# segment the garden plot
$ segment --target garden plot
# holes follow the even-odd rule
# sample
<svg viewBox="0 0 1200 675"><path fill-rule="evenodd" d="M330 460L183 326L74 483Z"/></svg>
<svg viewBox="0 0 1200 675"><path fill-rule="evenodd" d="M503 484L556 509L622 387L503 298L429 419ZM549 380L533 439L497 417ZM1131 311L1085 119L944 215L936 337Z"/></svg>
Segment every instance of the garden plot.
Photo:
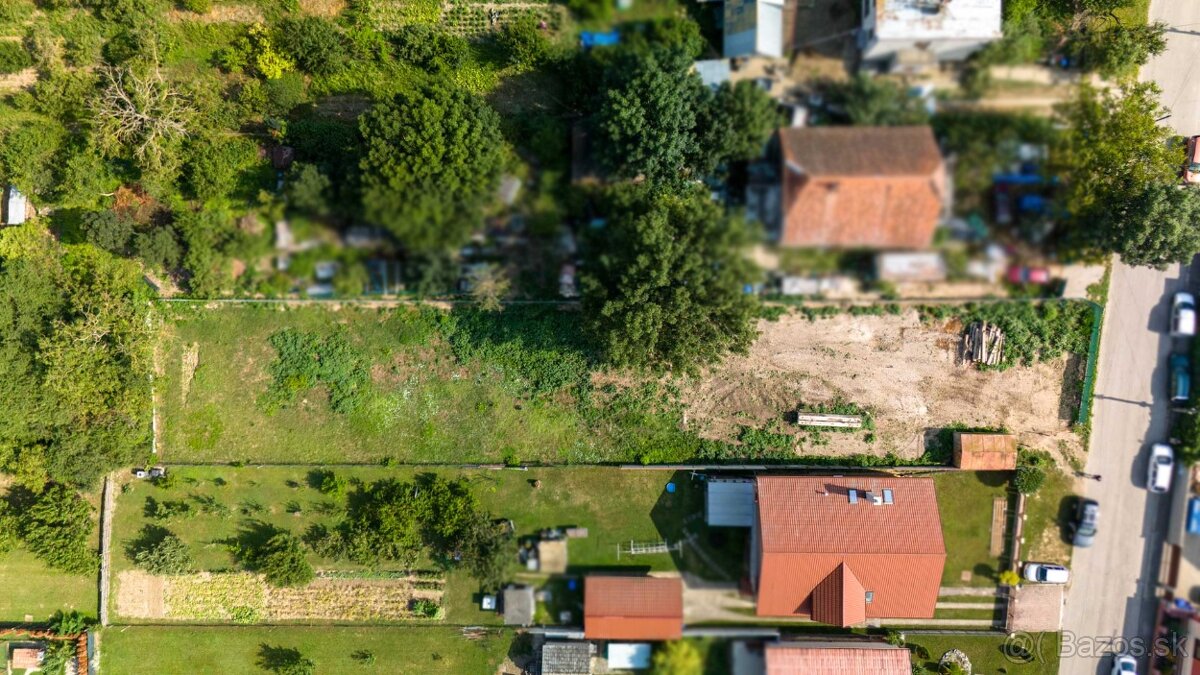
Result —
<svg viewBox="0 0 1200 675"><path fill-rule="evenodd" d="M202 573L165 577L129 570L119 574L117 601L117 615L126 620L171 620L228 623L264 623L298 621L362 622L366 623L441 618L437 612L422 613L421 608L441 605L441 582L426 584L413 575L383 579L321 576L301 588L273 588L260 575L244 572Z"/></svg>
<svg viewBox="0 0 1200 675"><path fill-rule="evenodd" d="M760 321L761 335L745 356L732 356L701 380L683 390L689 418L702 424L704 436L732 440L743 426L776 427L799 438L797 452L811 455L894 454L909 460L925 452L927 431L953 425L973 427L1005 427L1018 435L1022 444L1055 452L1079 453L1080 441L1070 428L1078 405L1076 390L1081 368L1080 358L1064 356L1030 366L1017 365L1003 371L984 370L956 365L955 357L961 326L957 321L923 323L915 310L894 315L856 316L845 314L809 320L797 315L785 316L776 322ZM873 432L840 433L831 431L807 433L783 422L802 405L825 405L838 400L870 410L877 426Z"/></svg>

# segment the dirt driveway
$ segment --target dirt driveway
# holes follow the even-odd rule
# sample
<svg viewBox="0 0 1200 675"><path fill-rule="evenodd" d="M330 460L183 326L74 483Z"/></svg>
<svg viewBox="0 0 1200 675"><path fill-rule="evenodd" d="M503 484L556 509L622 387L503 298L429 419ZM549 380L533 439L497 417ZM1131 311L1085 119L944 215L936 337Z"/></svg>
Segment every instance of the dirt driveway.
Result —
<svg viewBox="0 0 1200 675"><path fill-rule="evenodd" d="M779 421L781 431L798 432L800 453L830 455L895 453L909 459L923 454L928 433L958 422L971 427L1002 426L1019 435L1021 444L1048 450L1058 455L1081 453L1079 439L1069 428L1077 405L1073 395L1063 396L1064 380L1076 381L1080 361L1072 356L1030 367L1015 367L1003 372L985 372L954 364L960 325L922 324L915 310L898 315L876 316L839 315L810 321L797 315L783 317L777 322L760 321L761 335L746 356L734 356L682 390L690 420L704 420L704 436L734 439L741 425L767 426ZM783 421L800 406L827 404L839 399L872 410L877 427L872 441L866 432L805 434Z"/></svg>

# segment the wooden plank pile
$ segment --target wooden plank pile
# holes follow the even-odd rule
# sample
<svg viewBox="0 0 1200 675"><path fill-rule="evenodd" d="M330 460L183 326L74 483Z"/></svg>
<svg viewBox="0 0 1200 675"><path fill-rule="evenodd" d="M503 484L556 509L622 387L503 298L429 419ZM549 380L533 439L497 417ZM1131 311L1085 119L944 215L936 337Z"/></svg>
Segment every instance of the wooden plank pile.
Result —
<svg viewBox="0 0 1200 675"><path fill-rule="evenodd" d="M959 363L964 364L972 363L987 365L998 365L1003 360L1004 333L998 326L984 322L974 322L964 331L959 350Z"/></svg>
<svg viewBox="0 0 1200 675"><path fill-rule="evenodd" d="M828 427L856 429L862 427L862 417L857 415L843 415L812 413L800 411L796 413L796 425L810 427Z"/></svg>

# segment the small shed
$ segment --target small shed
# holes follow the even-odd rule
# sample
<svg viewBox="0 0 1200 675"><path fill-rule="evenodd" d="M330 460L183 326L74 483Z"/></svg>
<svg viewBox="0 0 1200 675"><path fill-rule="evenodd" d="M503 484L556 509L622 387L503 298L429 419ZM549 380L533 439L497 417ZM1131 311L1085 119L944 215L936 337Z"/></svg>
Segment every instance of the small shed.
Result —
<svg viewBox="0 0 1200 675"><path fill-rule="evenodd" d="M583 641L548 641L543 644L541 655L541 671L543 675L590 675L591 668L592 643Z"/></svg>
<svg viewBox="0 0 1200 675"><path fill-rule="evenodd" d="M9 225L19 225L25 223L27 211L27 200L24 194L19 191L14 185L8 185L7 196L5 206L5 223Z"/></svg>
<svg viewBox="0 0 1200 675"><path fill-rule="evenodd" d="M752 527L755 513L755 483L748 479L710 479L707 483L705 508L707 525L714 527Z"/></svg>
<svg viewBox="0 0 1200 675"><path fill-rule="evenodd" d="M947 276L947 267L940 252L887 252L878 254L875 259L876 274L880 280L894 282L943 282Z"/></svg>
<svg viewBox="0 0 1200 675"><path fill-rule="evenodd" d="M18 647L12 649L11 657L9 665L10 671L17 670L25 671L39 669L43 662L45 655L45 650L39 647Z"/></svg>
<svg viewBox="0 0 1200 675"><path fill-rule="evenodd" d="M503 590L503 616L505 625L522 626L532 626L535 607L535 601L533 588L528 586L509 586Z"/></svg>
<svg viewBox="0 0 1200 675"><path fill-rule="evenodd" d="M651 662L652 646L648 643L609 643L607 650L608 669L613 670L640 670L649 669Z"/></svg>
<svg viewBox="0 0 1200 675"><path fill-rule="evenodd" d="M1012 434L955 432L953 440L953 456L954 466L963 470L984 471L1006 471L1015 470L1017 462L1017 438Z"/></svg>
<svg viewBox="0 0 1200 675"><path fill-rule="evenodd" d="M729 59L711 59L709 60L699 60L694 62L695 71L700 77L703 84L713 90L718 89L721 85L730 81L731 73L731 63Z"/></svg>

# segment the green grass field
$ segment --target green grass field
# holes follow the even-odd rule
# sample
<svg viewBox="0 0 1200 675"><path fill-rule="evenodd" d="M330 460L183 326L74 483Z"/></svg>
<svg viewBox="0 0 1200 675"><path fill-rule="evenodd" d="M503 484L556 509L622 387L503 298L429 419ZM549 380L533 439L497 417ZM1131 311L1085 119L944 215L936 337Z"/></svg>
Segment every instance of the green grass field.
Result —
<svg viewBox="0 0 1200 675"><path fill-rule="evenodd" d="M906 639L909 645L920 645L929 651L929 660L920 660L914 654L914 663L921 663L935 673L937 661L947 650L958 648L967 655L975 673L1005 673L1009 675L1053 675L1058 672L1059 658L1059 633L1032 634L1032 643L1022 643L1034 658L1028 662L1021 662L1008 658L1002 650L1005 642L1004 636L990 635L939 635L909 634Z"/></svg>
<svg viewBox="0 0 1200 675"><path fill-rule="evenodd" d="M50 569L32 554L24 550L14 550L0 557L0 582L5 590L0 596L0 622L25 622L28 615L36 622L46 621L56 610L74 610L91 617L97 617L98 589L97 577L93 575L69 575Z"/></svg>
<svg viewBox="0 0 1200 675"><path fill-rule="evenodd" d="M568 526L587 527L590 536L569 541L570 574L617 566L656 571L684 569L706 578L733 582L741 578L745 546L745 531L710 533L698 514L703 514L703 488L685 472L647 471L579 467L520 470L437 470L442 476L467 478L484 505L496 516L513 520L518 536L532 535L544 528ZM223 541L233 538L250 523L260 521L300 534L312 523L330 524L334 517L322 511L321 504L331 500L309 485L310 468L304 467L174 467L178 486L165 490L145 481L130 482L119 498L114 524L113 573L133 567L125 549L146 524L164 525L189 543L200 567L211 571L236 568L236 561ZM448 577L445 601L448 623L493 623L497 617L477 610L475 583L464 573L455 569ZM225 513L201 513L165 523L147 518L144 511L148 497L158 500L190 500L211 498L229 511ZM686 546L681 553L620 556L617 549L630 541L678 541L692 533L705 549L705 556L696 555L694 546ZM424 470L410 467L350 467L335 469L338 474L369 481L387 477L405 480ZM346 562L320 559L313 555L312 562L317 568L352 569L354 565ZM671 496L664 491L666 482L675 480L679 489ZM253 503L262 507L248 515L243 511ZM288 506L300 508L299 515L290 514ZM720 565L714 570L708 560Z"/></svg>
<svg viewBox="0 0 1200 675"><path fill-rule="evenodd" d="M939 506L947 555L942 584L949 586L984 586L995 585L998 579L1000 560L989 552L993 498L1006 496L1010 472L949 472L935 476ZM970 571L973 575L969 582L962 579L963 571Z"/></svg>
<svg viewBox="0 0 1200 675"><path fill-rule="evenodd" d="M377 462L387 456L411 463L501 461L507 457L527 461L560 461L566 451L594 446L573 406L551 401L529 402L511 394L494 373L459 366L447 346L434 338L417 337L407 344L403 334L414 327L405 321L406 311L311 307L283 310L272 307L241 306L216 309L171 308L178 318L170 324L160 359L162 372L156 383L161 429L161 454L166 461L191 462L237 461L278 463ZM284 326L327 334L336 326L347 326L352 341L372 363L372 379L378 394L362 413L343 415L331 411L323 389L313 389L292 406L267 415L257 402L270 383L269 366L276 355L267 338ZM184 393L183 356L188 345L197 345L198 363Z"/></svg>
<svg viewBox="0 0 1200 675"><path fill-rule="evenodd" d="M266 672L261 666L264 648L295 649L315 663L317 673L493 674L513 646L512 633L496 629L487 638L472 640L462 638L459 628L441 628L219 627L165 627L131 626L105 629L101 636L101 666L103 672L127 675L180 675L198 673L221 673L225 675L258 674ZM374 657L373 664L367 665L353 655L368 650Z"/></svg>

